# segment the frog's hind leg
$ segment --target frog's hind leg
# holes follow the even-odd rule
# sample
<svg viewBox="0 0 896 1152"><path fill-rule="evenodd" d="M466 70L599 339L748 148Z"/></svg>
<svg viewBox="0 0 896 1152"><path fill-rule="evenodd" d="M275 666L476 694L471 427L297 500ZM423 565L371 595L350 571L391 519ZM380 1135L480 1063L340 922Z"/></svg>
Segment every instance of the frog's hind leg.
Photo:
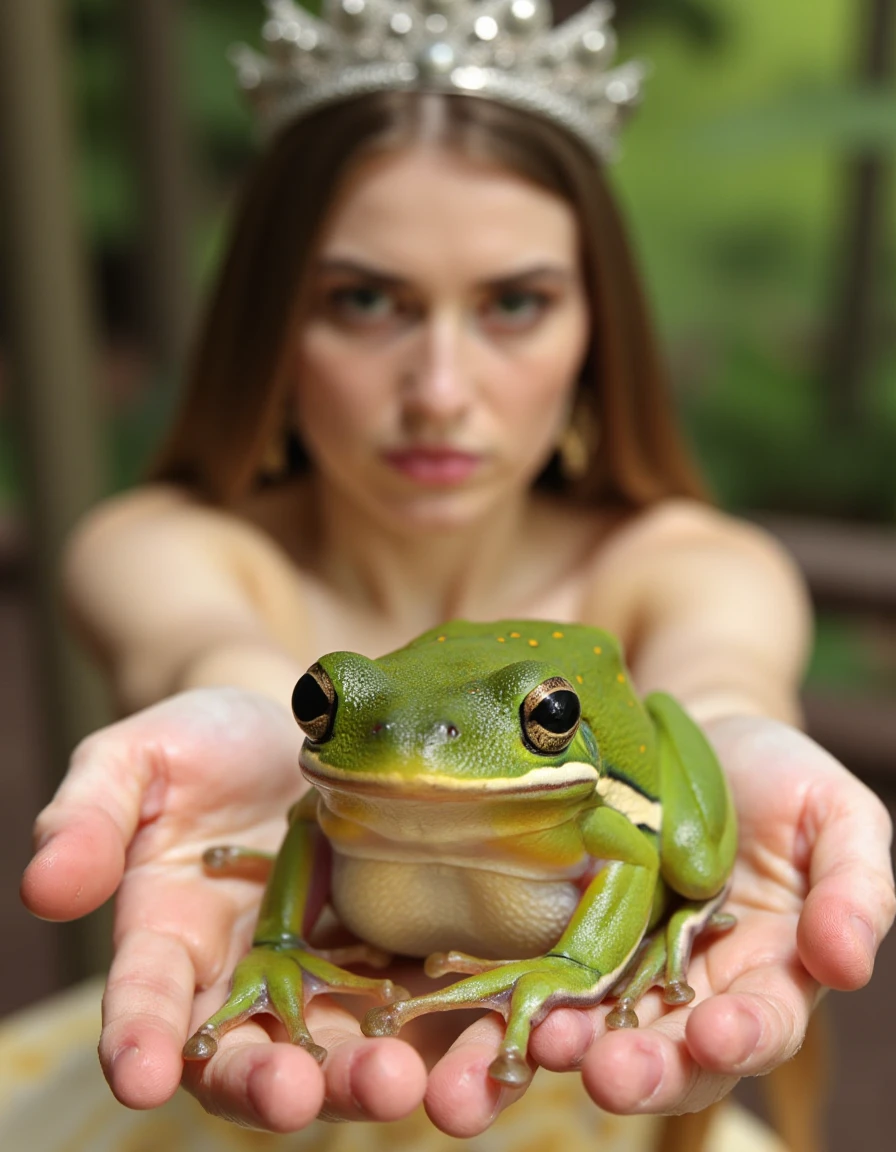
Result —
<svg viewBox="0 0 896 1152"><path fill-rule="evenodd" d="M736 924L735 916L718 911L729 893L727 888L710 900L684 903L646 939L634 962L612 993L618 1002L606 1019L607 1028L616 1029L639 1027L635 1008L646 993L655 986L662 985L664 1003L671 1005L688 1004L694 997L694 992L685 979L694 942L704 931L727 931Z"/></svg>
<svg viewBox="0 0 896 1152"><path fill-rule="evenodd" d="M611 1029L638 1028L639 1022L635 1009L638 1003L649 990L659 983L666 966L667 949L664 929L660 929L649 936L635 958L633 972L631 967L611 993L617 1000L616 1005L606 1018L606 1026Z"/></svg>
<svg viewBox="0 0 896 1152"><path fill-rule="evenodd" d="M551 1009L562 1005L586 1007L599 1001L612 985L614 979L564 955L551 954L538 958L508 962L478 961L463 954L447 954L456 957L459 966L465 959L471 968L477 965L480 971L441 990L371 1010L362 1021L362 1032L369 1036L395 1035L410 1020L428 1013L463 1008L484 1008L499 1012L506 1019L506 1030L497 1055L489 1067L489 1075L500 1082L515 1087L525 1086L533 1076L526 1057L531 1029L542 1021Z"/></svg>
<svg viewBox="0 0 896 1152"><path fill-rule="evenodd" d="M665 928L666 958L663 998L666 1004L677 1005L689 1003L694 997L694 991L687 982L686 977L694 942L699 935L708 930L719 932L730 930L737 921L733 915L719 912L731 889L729 885L714 897L705 901L690 901L685 903L672 914Z"/></svg>

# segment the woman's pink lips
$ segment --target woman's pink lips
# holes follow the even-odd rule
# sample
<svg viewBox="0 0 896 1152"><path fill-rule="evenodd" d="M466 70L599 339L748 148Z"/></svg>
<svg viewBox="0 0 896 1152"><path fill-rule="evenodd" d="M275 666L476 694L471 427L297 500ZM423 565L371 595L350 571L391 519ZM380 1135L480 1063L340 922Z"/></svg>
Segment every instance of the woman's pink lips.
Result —
<svg viewBox="0 0 896 1152"><path fill-rule="evenodd" d="M429 448L413 448L415 449L398 450L385 453L384 458L389 465L407 477L419 483L435 486L448 486L462 483L471 476L481 463L480 456L451 449Z"/></svg>

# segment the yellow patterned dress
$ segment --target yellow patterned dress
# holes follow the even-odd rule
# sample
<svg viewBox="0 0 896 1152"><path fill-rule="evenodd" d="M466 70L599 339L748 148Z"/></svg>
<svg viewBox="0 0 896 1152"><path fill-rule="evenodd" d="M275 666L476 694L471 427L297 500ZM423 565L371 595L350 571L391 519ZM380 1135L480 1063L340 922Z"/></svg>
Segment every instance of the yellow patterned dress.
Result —
<svg viewBox="0 0 896 1152"><path fill-rule="evenodd" d="M486 1133L468 1140L455 1140L434 1129L421 1109L403 1121L387 1124L331 1124L319 1122L292 1136L277 1136L249 1131L206 1115L194 1100L182 1091L164 1107L150 1112L134 1112L118 1104L107 1088L96 1057L102 983L92 980L0 1022L0 1149L4 1152L409 1152L648 1152L656 1145L661 1120L653 1117L614 1117L599 1111L586 1096L578 1076L539 1072L524 1100L506 1111ZM704 1152L786 1152L782 1144L749 1114L733 1103L717 1110Z"/></svg>

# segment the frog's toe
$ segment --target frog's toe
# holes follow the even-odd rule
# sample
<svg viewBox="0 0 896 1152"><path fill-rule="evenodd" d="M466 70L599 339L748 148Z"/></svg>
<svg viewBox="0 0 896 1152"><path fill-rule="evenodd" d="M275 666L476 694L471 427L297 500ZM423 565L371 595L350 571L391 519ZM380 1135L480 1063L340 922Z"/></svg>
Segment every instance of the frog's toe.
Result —
<svg viewBox="0 0 896 1152"><path fill-rule="evenodd" d="M634 1007L634 999L623 998L606 1017L606 1026L612 1030L631 1029L636 1028L640 1025Z"/></svg>
<svg viewBox="0 0 896 1152"><path fill-rule="evenodd" d="M672 980L664 985L663 1000L668 1005L683 1005L689 1003L694 999L695 995L694 989L684 981Z"/></svg>
<svg viewBox="0 0 896 1152"><path fill-rule="evenodd" d="M323 1064L327 1056L327 1049L320 1045L309 1039L302 1038L295 1041L295 1043L315 1059L318 1064Z"/></svg>
<svg viewBox="0 0 896 1152"><path fill-rule="evenodd" d="M471 975L478 975L504 967L513 962L504 960L486 960L455 950L447 952L438 952L430 954L424 962L424 973L431 978L437 978L450 973L457 973Z"/></svg>
<svg viewBox="0 0 896 1152"><path fill-rule="evenodd" d="M207 1060L214 1056L218 1048L218 1042L213 1029L200 1028L185 1043L182 1050L184 1060L199 1061Z"/></svg>
<svg viewBox="0 0 896 1152"><path fill-rule="evenodd" d="M403 1021L395 1003L390 1003L378 1008L371 1009L364 1017L361 1026L362 1033L369 1037L384 1037L397 1035L402 1025Z"/></svg>
<svg viewBox="0 0 896 1152"><path fill-rule="evenodd" d="M524 1087L530 1082L533 1076L533 1072L523 1054L516 1049L502 1049L499 1054L489 1065L488 1072L491 1078L509 1087L519 1088Z"/></svg>
<svg viewBox="0 0 896 1152"><path fill-rule="evenodd" d="M393 981L387 979L379 982L381 986L379 995L387 1006L402 1000L407 1000L410 996L409 991L402 986L394 983Z"/></svg>

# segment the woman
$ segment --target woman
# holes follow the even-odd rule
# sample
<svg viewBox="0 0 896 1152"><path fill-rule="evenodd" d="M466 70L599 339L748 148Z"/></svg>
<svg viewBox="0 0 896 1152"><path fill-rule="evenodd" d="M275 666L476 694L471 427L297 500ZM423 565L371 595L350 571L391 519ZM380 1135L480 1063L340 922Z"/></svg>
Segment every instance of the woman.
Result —
<svg viewBox="0 0 896 1152"><path fill-rule="evenodd" d="M195 863L209 842L276 846L287 806L301 791L294 766L299 737L285 705L294 681L322 651L346 648L377 656L447 618L537 617L599 624L620 636L640 691L666 688L704 724L730 775L740 813L742 850L732 901L740 926L694 962L694 1008L646 1008L637 1034L606 1034L601 1012L556 1011L534 1034L532 1052L545 1068L580 1068L589 1094L611 1112L693 1112L723 1096L740 1076L764 1073L797 1051L820 986L861 987L894 914L885 812L865 788L786 723L798 719L797 684L809 633L805 596L789 562L764 535L709 508L674 425L635 272L599 168L578 139L543 119L493 100L458 94L387 91L322 107L290 123L271 146L247 192L183 408L150 485L97 510L74 538L65 571L70 604L128 713L163 700L82 745L55 802L38 818L39 853L25 877L25 900L37 914L65 919L94 907L119 886L115 960L107 990L101 1059L116 1096L136 1108L161 1104L179 1084L182 1041L222 1001L228 975L248 940L259 889L245 881L203 879ZM303 1127L316 1116L392 1121L423 1101L435 1126L456 1137L481 1133L517 1094L496 1090L485 1075L501 1027L489 1016L455 1036L427 1022L411 1040L365 1040L344 1008L316 1000L308 1023L331 1054L324 1069L253 1022L228 1035L209 1065L187 1069L187 1084L210 1111L280 1132Z"/></svg>

